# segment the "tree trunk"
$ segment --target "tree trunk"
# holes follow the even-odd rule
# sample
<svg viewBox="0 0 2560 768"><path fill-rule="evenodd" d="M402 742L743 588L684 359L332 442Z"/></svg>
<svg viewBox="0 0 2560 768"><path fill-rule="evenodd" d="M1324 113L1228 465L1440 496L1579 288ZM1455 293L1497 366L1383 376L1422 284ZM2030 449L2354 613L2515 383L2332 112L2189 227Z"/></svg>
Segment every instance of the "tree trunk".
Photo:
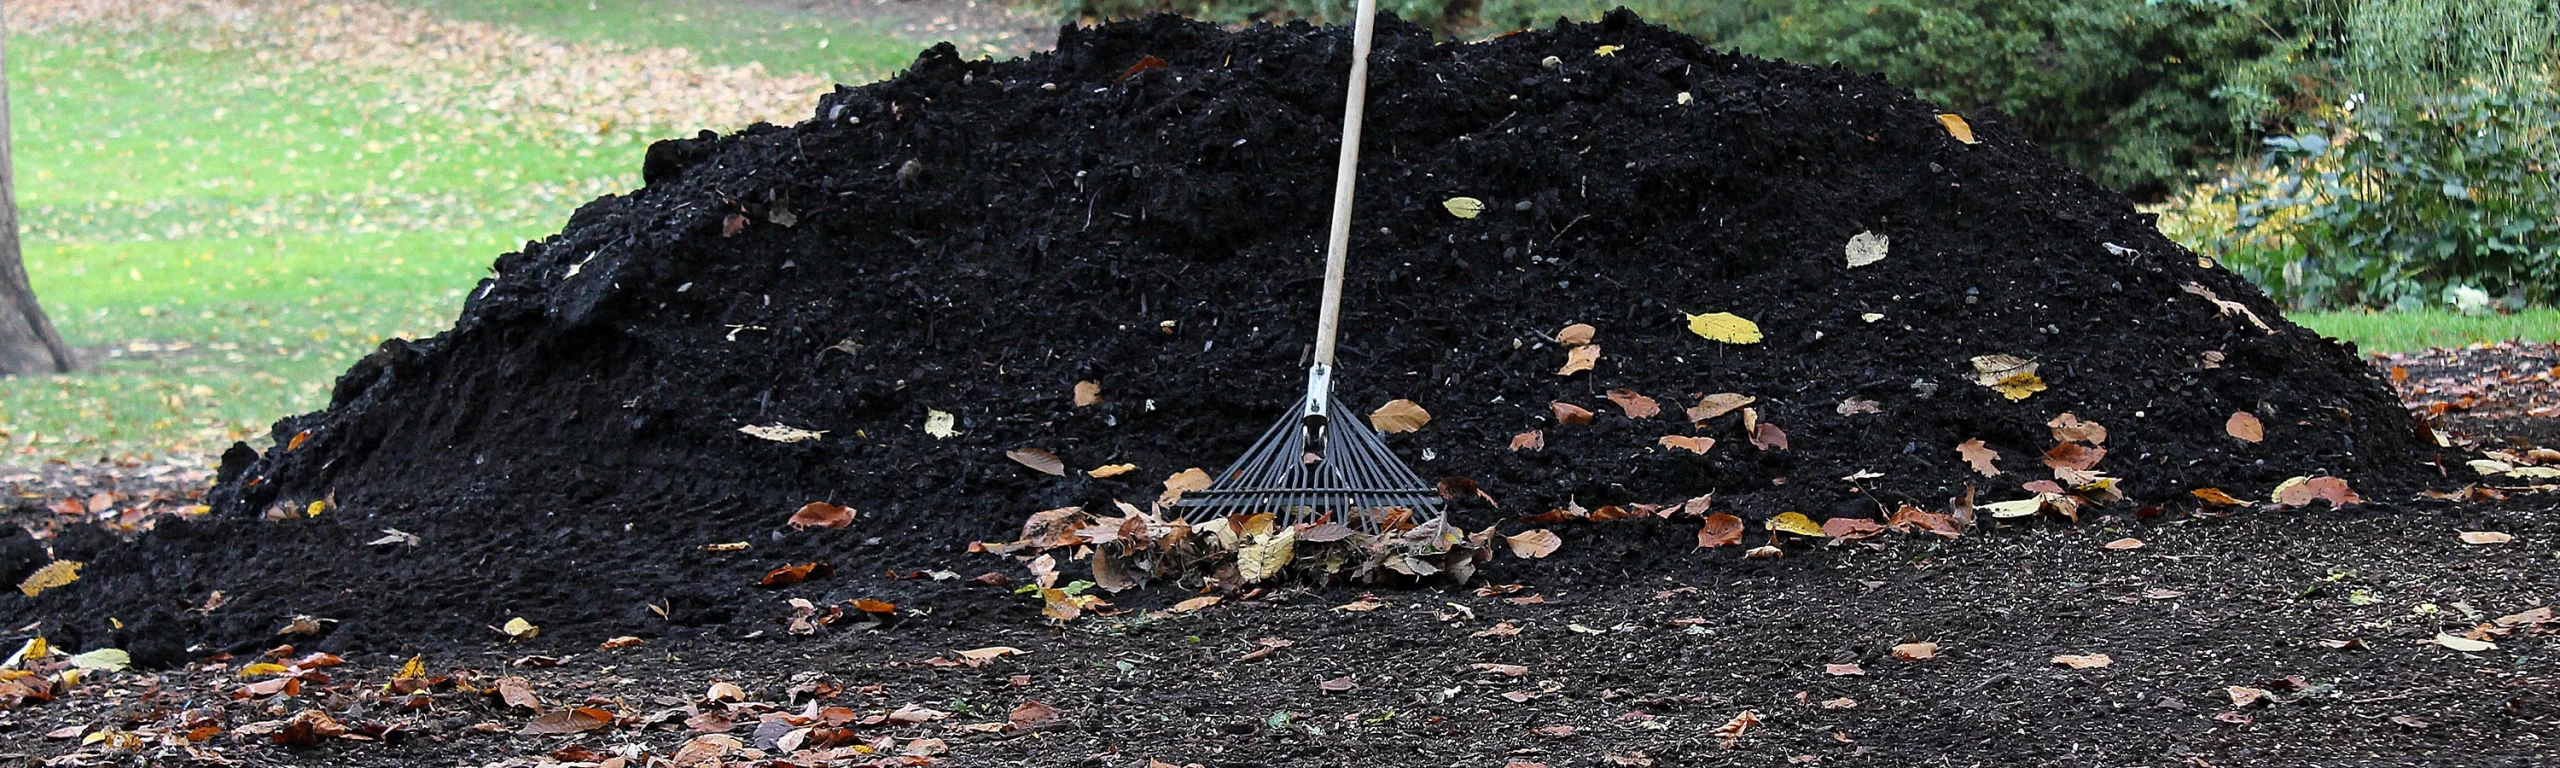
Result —
<svg viewBox="0 0 2560 768"><path fill-rule="evenodd" d="M70 372L75 360L38 303L22 261L14 189L14 169L10 153L10 132L6 79L6 24L0 21L0 375Z"/></svg>

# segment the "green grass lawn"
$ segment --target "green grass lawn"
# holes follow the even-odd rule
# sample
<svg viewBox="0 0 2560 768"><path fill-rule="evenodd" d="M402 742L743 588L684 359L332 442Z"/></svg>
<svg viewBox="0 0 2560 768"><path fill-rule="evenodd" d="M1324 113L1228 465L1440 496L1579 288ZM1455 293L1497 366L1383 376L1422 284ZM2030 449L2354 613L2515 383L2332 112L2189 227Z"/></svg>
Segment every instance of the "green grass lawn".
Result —
<svg viewBox="0 0 2560 768"><path fill-rule="evenodd" d="M2403 312L2313 312L2288 315L2292 320L2322 334L2354 342L2363 352L2406 352L2434 347L2457 346L2484 341L2523 340L2533 342L2560 342L2560 310L2542 308L2502 315L2467 316L2443 310L2426 310Z"/></svg>
<svg viewBox="0 0 2560 768"><path fill-rule="evenodd" d="M755 63L773 71L817 74L839 82L866 82L891 72L912 60L922 47L862 21L789 12L745 2L708 0L394 0L399 4L454 18L508 25L558 39L692 50L711 63L733 65Z"/></svg>

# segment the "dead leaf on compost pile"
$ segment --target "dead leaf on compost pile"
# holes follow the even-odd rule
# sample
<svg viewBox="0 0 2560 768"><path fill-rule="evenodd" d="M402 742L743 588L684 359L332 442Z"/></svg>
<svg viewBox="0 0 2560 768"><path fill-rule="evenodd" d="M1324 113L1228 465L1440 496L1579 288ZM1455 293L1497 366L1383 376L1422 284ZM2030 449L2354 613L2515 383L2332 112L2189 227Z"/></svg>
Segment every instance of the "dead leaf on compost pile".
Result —
<svg viewBox="0 0 2560 768"><path fill-rule="evenodd" d="M1173 474L1164 482L1165 490L1158 502L1167 507L1173 506L1184 492L1208 489L1213 483L1211 476L1202 469L1195 467Z"/></svg>
<svg viewBox="0 0 2560 768"><path fill-rule="evenodd" d="M2513 539L2512 535L2501 532L2479 531L2466 531L2458 533L2459 539L2467 544L2478 545L2489 545L2510 543Z"/></svg>
<svg viewBox="0 0 2560 768"><path fill-rule="evenodd" d="M1711 449L1716 441L1711 438L1674 435L1667 435L1660 438L1658 442L1662 447L1684 450L1703 455Z"/></svg>
<svg viewBox="0 0 2560 768"><path fill-rule="evenodd" d="M1821 529L1823 535L1835 540L1844 541L1851 541L1873 537L1884 532L1885 526L1871 519L1850 517L1833 517L1823 521Z"/></svg>
<svg viewBox="0 0 2560 768"><path fill-rule="evenodd" d="M1008 716L1008 722L1017 728L1026 729L1035 728L1059 720L1064 715L1061 711L1040 701L1028 701L1011 711Z"/></svg>
<svg viewBox="0 0 2560 768"><path fill-rule="evenodd" d="M1763 450L1789 450L1788 435L1773 423L1762 422L1751 432L1750 443L1756 448Z"/></svg>
<svg viewBox="0 0 2560 768"><path fill-rule="evenodd" d="M1928 512L1904 503L1888 518L1886 525L1893 529L1908 532L1924 532L1950 539L1959 538L1962 532L1953 517L1945 514Z"/></svg>
<svg viewBox="0 0 2560 768"><path fill-rule="evenodd" d="M1035 513L1026 519L1019 539L1038 549L1047 549L1065 546L1078 541L1078 531L1084 527L1087 519L1081 506L1071 506L1050 509Z"/></svg>
<svg viewBox="0 0 2560 768"><path fill-rule="evenodd" d="M1783 532L1812 537L1819 537L1825 535L1822 526L1816 523L1803 513L1790 511L1782 513L1767 520L1763 526L1768 530L1774 532Z"/></svg>
<svg viewBox="0 0 2560 768"><path fill-rule="evenodd" d="M1410 400L1396 399L1381 406L1368 416L1373 428L1382 433L1403 433L1416 431L1429 423L1432 417L1422 406Z"/></svg>
<svg viewBox="0 0 2560 768"><path fill-rule="evenodd" d="M2083 472L2091 471L2095 464L2105 457L2107 450L2078 443L2063 443L2056 446L2045 454L2043 460L2048 467L2058 470L2066 469Z"/></svg>
<svg viewBox="0 0 2560 768"><path fill-rule="evenodd" d="M2213 506L2242 506L2250 502L2233 497L2218 488L2209 487L2191 490L2189 494Z"/></svg>
<svg viewBox="0 0 2560 768"><path fill-rule="evenodd" d="M2139 549L2145 546L2145 542L2139 539L2130 537L2125 537L2110 541L2101 546L2107 550L2121 551Z"/></svg>
<svg viewBox="0 0 2560 768"><path fill-rule="evenodd" d="M1650 418L1659 414L1661 410L1658 401L1629 389L1615 388L1607 391L1606 396L1613 404L1617 405L1628 418L1635 419Z"/></svg>
<svg viewBox="0 0 2560 768"><path fill-rule="evenodd" d="M35 597L45 590L62 587L76 582L79 577L79 569L85 564L79 561L55 560L44 565L22 579L18 585L18 590L27 597Z"/></svg>
<svg viewBox="0 0 2560 768"><path fill-rule="evenodd" d="M2052 656L2052 663L2076 669L2088 669L2105 667L2112 664L2112 659L2108 655L2101 653L2096 654L2076 655L2067 654Z"/></svg>
<svg viewBox="0 0 2560 768"><path fill-rule="evenodd" d="M2046 422L2056 443L2085 442L2094 445L2102 445L2108 440L2108 431L2101 423L2085 420L2073 413L2066 412Z"/></svg>
<svg viewBox="0 0 2560 768"><path fill-rule="evenodd" d="M1531 559L1542 558L1558 550L1563 542L1560 536L1547 529L1540 528L1505 536L1505 540L1513 554L1518 557Z"/></svg>
<svg viewBox="0 0 2560 768"><path fill-rule="evenodd" d="M929 435L937 439L946 439L958 434L956 427L956 416L950 413L929 408L923 430Z"/></svg>
<svg viewBox="0 0 2560 768"><path fill-rule="evenodd" d="M1859 706L1859 701L1845 696L1821 701L1819 706L1827 710L1842 710L1853 709Z"/></svg>
<svg viewBox="0 0 2560 768"><path fill-rule="evenodd" d="M1098 404L1102 401L1101 392L1101 387L1098 381L1087 380L1077 382L1073 388L1073 404L1077 407L1085 407Z"/></svg>
<svg viewBox="0 0 2560 768"><path fill-rule="evenodd" d="M751 425L738 428L739 432L765 440L788 443L821 439L824 432L803 429L782 424L778 422L770 425Z"/></svg>
<svg viewBox="0 0 2560 768"><path fill-rule="evenodd" d="M1570 376L1576 373L1593 370L1602 350L1596 345L1582 345L1570 348L1567 360L1557 372L1558 376Z"/></svg>
<svg viewBox="0 0 2560 768"><path fill-rule="evenodd" d="M2045 385L2036 374L2039 363L2009 355L1982 355L1970 359L1976 384L1994 389L2010 400L2023 400L2034 393L2045 389Z"/></svg>
<svg viewBox="0 0 2560 768"><path fill-rule="evenodd" d="M1065 473L1065 465L1059 457L1044 449L1027 447L1005 451L1005 456L1024 466L1049 475L1063 477Z"/></svg>
<svg viewBox="0 0 2560 768"><path fill-rule="evenodd" d="M813 562L794 565L786 565L770 571L757 583L761 586L776 587L797 584L815 578L819 578L832 574L832 567L826 563Z"/></svg>
<svg viewBox="0 0 2560 768"><path fill-rule="evenodd" d="M1845 664L1839 663L1825 664L1825 674L1832 676L1865 676L1865 670L1857 664L1851 663Z"/></svg>
<svg viewBox="0 0 2560 768"><path fill-rule="evenodd" d="M1481 215L1486 209L1486 205L1482 200L1471 197L1460 196L1449 198L1443 202L1444 209L1454 216L1461 219L1473 219Z"/></svg>
<svg viewBox="0 0 2560 768"><path fill-rule="evenodd" d="M1238 579L1244 583L1260 582L1277 576L1294 557L1295 531L1286 529L1267 537L1261 537L1238 548L1236 555Z"/></svg>
<svg viewBox="0 0 2560 768"><path fill-rule="evenodd" d="M1579 406L1561 401L1553 401L1550 405L1551 413L1560 424L1571 425L1586 425L1592 423L1594 416L1592 412Z"/></svg>
<svg viewBox="0 0 2560 768"><path fill-rule="evenodd" d="M1558 331L1555 336L1556 340L1568 347L1575 347L1590 344L1596 335L1596 327L1586 324L1576 323L1565 327Z"/></svg>
<svg viewBox="0 0 2560 768"><path fill-rule="evenodd" d="M2257 443L2262 442L2264 435L2262 422L2258 418L2246 411L2234 411L2226 421L2225 429L2230 436L2249 443Z"/></svg>
<svg viewBox="0 0 2560 768"><path fill-rule="evenodd" d="M2483 652L2496 649L2496 644L2490 641L2467 638L2441 632L2430 642L2452 650L2469 653Z"/></svg>
<svg viewBox="0 0 2560 768"><path fill-rule="evenodd" d="M532 639L539 634L540 628L521 617L512 617L501 626L501 632L509 637L511 641L520 641Z"/></svg>
<svg viewBox="0 0 2560 768"><path fill-rule="evenodd" d="M613 721L613 715L605 710L589 707L580 707L550 712L533 718L526 726L517 732L521 735L562 735L587 732L609 726Z"/></svg>
<svg viewBox="0 0 2560 768"><path fill-rule="evenodd" d="M1515 452L1524 450L1541 451L1545 448L1545 440L1542 431L1533 430L1513 436L1509 444L1509 449Z"/></svg>
<svg viewBox="0 0 2560 768"><path fill-rule="evenodd" d="M1749 320L1730 313L1717 312L1708 314L1688 315L1688 329L1697 335L1712 340L1732 344L1758 344L1763 338L1762 332L1756 324Z"/></svg>
<svg viewBox="0 0 2560 768"><path fill-rule="evenodd" d="M1754 397L1737 393L1718 393L1705 396L1697 406L1687 409L1687 415L1694 424L1700 424L1756 402Z"/></svg>
<svg viewBox="0 0 2560 768"><path fill-rule="evenodd" d="M1320 690L1329 693L1338 693L1351 691L1358 687L1349 675L1325 680L1319 683Z"/></svg>
<svg viewBox="0 0 2560 768"><path fill-rule="evenodd" d="M856 513L853 509L824 502L812 501L798 509L787 521L788 525L796 529L805 529L813 527L836 528L844 528L849 526Z"/></svg>
<svg viewBox="0 0 2560 768"><path fill-rule="evenodd" d="M1184 613L1193 612L1219 604L1223 599L1219 596L1211 595L1190 598L1179 602L1168 608L1168 612L1177 613Z"/></svg>
<svg viewBox="0 0 2560 768"><path fill-rule="evenodd" d="M1899 644L1892 647L1891 653L1895 658L1906 661L1919 661L1933 658L1938 654L1939 646L1933 642L1915 642Z"/></svg>
<svg viewBox="0 0 2560 768"><path fill-rule="evenodd" d="M2280 483L2271 495L2274 502L2282 506L2291 507L2307 506L2314 501L2325 500L2335 508L2361 503L2361 499L2343 479L2327 476L2314 477L2295 477Z"/></svg>
<svg viewBox="0 0 2560 768"><path fill-rule="evenodd" d="M530 683L523 678L510 676L501 678L495 682L494 690L507 706L520 708L537 712L543 710L540 702L533 692Z"/></svg>
<svg viewBox="0 0 2560 768"><path fill-rule="evenodd" d="M1712 731L1712 735L1723 740L1722 746L1729 749L1733 747L1739 739L1760 722L1762 718L1756 711L1745 710Z"/></svg>
<svg viewBox="0 0 2560 768"><path fill-rule="evenodd" d="M863 613L884 615L889 614L894 614L896 610L894 603L870 598L862 598L852 601L851 606Z"/></svg>
<svg viewBox="0 0 2560 768"><path fill-rule="evenodd" d="M1981 439L1970 439L1956 447L1962 457L1975 472L1985 477L1993 477L2002 473L1994 463L2000 457L1997 452L1989 448Z"/></svg>
<svg viewBox="0 0 2560 768"><path fill-rule="evenodd" d="M2234 707L2244 709L2264 701L2269 694L2266 690L2252 687L2235 685L2226 687L2225 692Z"/></svg>
<svg viewBox="0 0 2560 768"><path fill-rule="evenodd" d="M285 450L288 452L296 451L305 444L312 436L312 431L306 429L298 432L290 439Z"/></svg>
<svg viewBox="0 0 2560 768"><path fill-rule="evenodd" d="M1869 231L1862 231L1848 240L1844 249L1847 266L1852 269L1877 263L1888 256L1890 237Z"/></svg>
<svg viewBox="0 0 2560 768"><path fill-rule="evenodd" d="M1739 517L1726 513L1715 513L1706 517L1697 535L1698 548L1711 548L1737 544L1741 543L1745 528L1744 522Z"/></svg>
<svg viewBox="0 0 2560 768"><path fill-rule="evenodd" d="M1089 476L1098 479L1105 479L1118 476L1140 468L1134 464L1122 463L1105 465L1086 471Z"/></svg>
<svg viewBox="0 0 2560 768"><path fill-rule="evenodd" d="M1970 145L1978 143L1968 123L1962 116L1951 113L1937 114L1937 120L1950 136L1964 144Z"/></svg>
<svg viewBox="0 0 2560 768"><path fill-rule="evenodd" d="M1835 412L1843 416L1862 414L1876 414L1881 412L1881 405L1877 401L1854 397L1841 400L1835 407Z"/></svg>

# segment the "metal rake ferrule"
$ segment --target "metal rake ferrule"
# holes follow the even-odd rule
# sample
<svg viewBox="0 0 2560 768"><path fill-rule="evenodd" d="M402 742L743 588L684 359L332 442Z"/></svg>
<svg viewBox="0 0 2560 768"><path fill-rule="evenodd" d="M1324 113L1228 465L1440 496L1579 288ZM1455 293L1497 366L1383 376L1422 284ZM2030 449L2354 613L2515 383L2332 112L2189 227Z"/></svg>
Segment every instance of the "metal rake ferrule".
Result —
<svg viewBox="0 0 2560 768"><path fill-rule="evenodd" d="M1316 425L1307 422L1309 398L1322 398L1318 412L1343 410L1343 403L1318 389L1296 403L1239 458L1218 475L1208 489L1184 493L1174 505L1183 518L1196 523L1232 515L1274 514L1279 525L1337 522L1371 534L1400 517L1418 525L1441 517L1444 503L1435 486L1425 482L1393 455L1379 434L1357 417L1326 419Z"/></svg>

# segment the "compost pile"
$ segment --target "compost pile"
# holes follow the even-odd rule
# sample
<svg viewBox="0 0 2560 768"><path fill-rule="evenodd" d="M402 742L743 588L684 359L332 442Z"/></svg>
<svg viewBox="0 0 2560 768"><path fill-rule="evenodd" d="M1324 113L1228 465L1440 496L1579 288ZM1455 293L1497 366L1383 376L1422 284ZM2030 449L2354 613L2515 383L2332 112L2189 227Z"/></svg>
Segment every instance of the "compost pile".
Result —
<svg viewBox="0 0 2560 768"><path fill-rule="evenodd" d="M804 123L658 144L646 155L644 188L583 206L560 234L499 258L450 331L420 342L393 340L342 376L327 410L281 421L263 454L235 447L203 520L169 522L132 544L66 535L54 555L90 561L80 583L1 608L12 625L48 617L63 635L173 656L176 642L258 649L295 615L320 619L319 647L390 648L437 639L488 639L518 616L555 638L778 629L785 598L893 600L953 623L1020 602L1007 590L944 577L1020 567L967 545L1016 538L1027 515L1054 507L1152 503L1179 470L1223 467L1303 388L1350 45L1348 30L1293 25L1240 30L1159 17L1062 32L1056 51L1013 62L968 61L938 46L893 80L825 95ZM2106 425L2104 471L2132 501L2192 511L2196 487L2258 499L2289 476L2338 474L2372 497L2410 482L2425 452L2395 398L2343 347L2290 324L2254 288L2166 240L2129 202L2064 168L1993 115L1970 115L1968 143L1927 103L1869 76L1724 54L1621 12L1598 22L1447 46L1393 21L1378 36L1337 390L1358 411L1408 398L1433 418L1388 440L1424 477L1469 477L1494 499L1454 513L1471 529L1558 507L1675 502L1713 493L1715 509L1755 520L1788 511L1875 516L1904 502L1937 510L1975 486L1984 502L2027 496L2062 413ZM1692 425L1683 410L1713 393L1743 393L1786 446L1748 439L1735 414ZM1973 360L1998 354L2033 362L2042 389L1985 386ZM857 510L846 528L791 528L784 521L811 500ZM1756 344L1707 339L1690 319L1719 312L1752 322ZM782 591L756 585L774 567L824 561L835 573ZM1587 324L1599 353L1591 370L1560 375L1573 355L1554 335ZM2000 477L1979 475L1956 446L1975 439L1999 454ZM1620 388L1657 401L1661 414L1635 419L1607 396ZM2242 410L2262 421L2263 441L2235 439L2226 426ZM1063 477L1007 457L1025 447L1056 455ZM1699 558L1686 533L1673 530L1654 556ZM1556 401L1598 412L1588 424L1558 423ZM1703 454L1662 444L1665 435L1715 438ZM1549 561L1548 582L1584 577Z"/></svg>

